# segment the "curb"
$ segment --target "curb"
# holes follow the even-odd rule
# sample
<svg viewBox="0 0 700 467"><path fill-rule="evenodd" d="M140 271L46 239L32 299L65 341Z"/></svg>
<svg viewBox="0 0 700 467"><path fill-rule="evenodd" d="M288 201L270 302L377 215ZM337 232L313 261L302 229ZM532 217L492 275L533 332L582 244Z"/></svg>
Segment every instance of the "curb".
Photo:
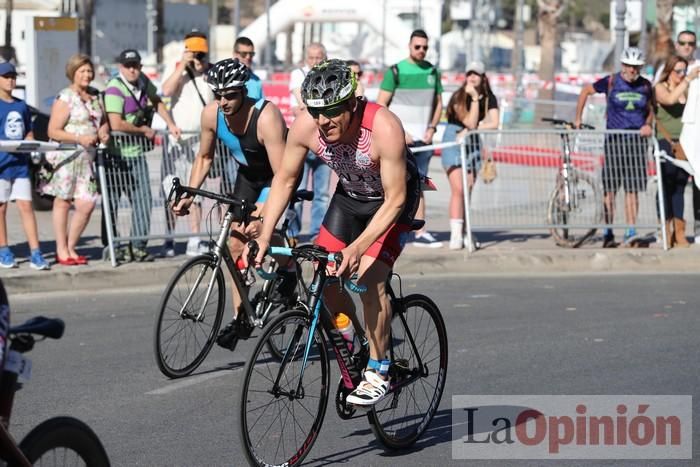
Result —
<svg viewBox="0 0 700 467"><path fill-rule="evenodd" d="M514 275L573 273L579 274L632 273L697 273L700 269L700 249L691 249L665 251L658 249L617 249L613 250L591 249L567 250L507 250L488 247L472 254L464 250L457 252L447 250L431 251L407 249L398 263L396 271L403 275ZM0 275L5 286L11 294L99 290L105 288L132 288L160 285L164 288L179 266L186 262L185 256L169 259L159 259L152 263L132 263L113 268L107 263L94 262L85 267L67 267L54 265L51 271L30 271L24 263L21 269L8 270Z"/></svg>

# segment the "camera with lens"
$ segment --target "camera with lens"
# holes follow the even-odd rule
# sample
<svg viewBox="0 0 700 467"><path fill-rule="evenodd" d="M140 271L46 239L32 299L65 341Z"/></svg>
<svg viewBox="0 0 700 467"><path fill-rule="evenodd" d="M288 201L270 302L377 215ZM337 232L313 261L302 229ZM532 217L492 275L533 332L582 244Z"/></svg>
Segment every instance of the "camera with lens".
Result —
<svg viewBox="0 0 700 467"><path fill-rule="evenodd" d="M153 107L144 107L146 108L141 108L137 110L133 124L137 127L144 126L149 126L150 128L154 116L155 110Z"/></svg>

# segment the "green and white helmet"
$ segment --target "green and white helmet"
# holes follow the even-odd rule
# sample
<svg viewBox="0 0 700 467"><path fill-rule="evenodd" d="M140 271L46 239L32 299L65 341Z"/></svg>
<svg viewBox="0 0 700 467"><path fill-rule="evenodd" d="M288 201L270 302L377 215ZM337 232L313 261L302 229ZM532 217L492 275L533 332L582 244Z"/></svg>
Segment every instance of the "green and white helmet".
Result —
<svg viewBox="0 0 700 467"><path fill-rule="evenodd" d="M314 108L320 108L332 106L347 100L353 96L357 86L357 81L353 72L343 60L335 59L331 59L323 62L313 67L309 72L303 82L301 88L301 97L307 107Z"/></svg>

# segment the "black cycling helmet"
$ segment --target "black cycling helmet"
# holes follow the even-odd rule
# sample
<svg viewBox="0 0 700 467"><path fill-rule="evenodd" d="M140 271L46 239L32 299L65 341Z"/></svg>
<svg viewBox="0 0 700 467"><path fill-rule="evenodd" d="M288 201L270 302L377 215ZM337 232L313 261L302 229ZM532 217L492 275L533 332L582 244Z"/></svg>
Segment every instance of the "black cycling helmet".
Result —
<svg viewBox="0 0 700 467"><path fill-rule="evenodd" d="M333 106L334 105L347 100L353 96L357 86L357 81L354 74L345 61L337 59L331 59L323 62L315 66L310 70L302 84L301 89L301 97L307 107L314 108Z"/></svg>
<svg viewBox="0 0 700 467"><path fill-rule="evenodd" d="M246 82L250 77L250 71L248 67L242 63L236 58L230 58L218 62L211 67L207 73L207 84L211 87L212 91L216 93L226 89L239 88L244 87Z"/></svg>

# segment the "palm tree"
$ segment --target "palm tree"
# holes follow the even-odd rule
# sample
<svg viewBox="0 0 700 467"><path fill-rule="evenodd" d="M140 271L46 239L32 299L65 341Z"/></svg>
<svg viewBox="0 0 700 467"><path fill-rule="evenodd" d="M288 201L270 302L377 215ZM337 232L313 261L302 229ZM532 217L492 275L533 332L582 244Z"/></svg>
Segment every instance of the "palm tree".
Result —
<svg viewBox="0 0 700 467"><path fill-rule="evenodd" d="M559 41L559 33L558 22L563 13L566 8L567 0L537 0L538 10L537 16L538 22L538 30L540 42L540 65L538 74L541 81L545 83L551 84L551 86L546 86L539 91L539 99L552 100L554 96L555 79L555 59ZM538 105L535 113L536 121L540 121L540 117L552 116L553 107L550 105L544 106Z"/></svg>
<svg viewBox="0 0 700 467"><path fill-rule="evenodd" d="M656 68L667 60L668 57L674 53L673 26L673 12L674 0L656 0L656 6L657 20L656 27L652 34L653 40L653 47L648 61Z"/></svg>

